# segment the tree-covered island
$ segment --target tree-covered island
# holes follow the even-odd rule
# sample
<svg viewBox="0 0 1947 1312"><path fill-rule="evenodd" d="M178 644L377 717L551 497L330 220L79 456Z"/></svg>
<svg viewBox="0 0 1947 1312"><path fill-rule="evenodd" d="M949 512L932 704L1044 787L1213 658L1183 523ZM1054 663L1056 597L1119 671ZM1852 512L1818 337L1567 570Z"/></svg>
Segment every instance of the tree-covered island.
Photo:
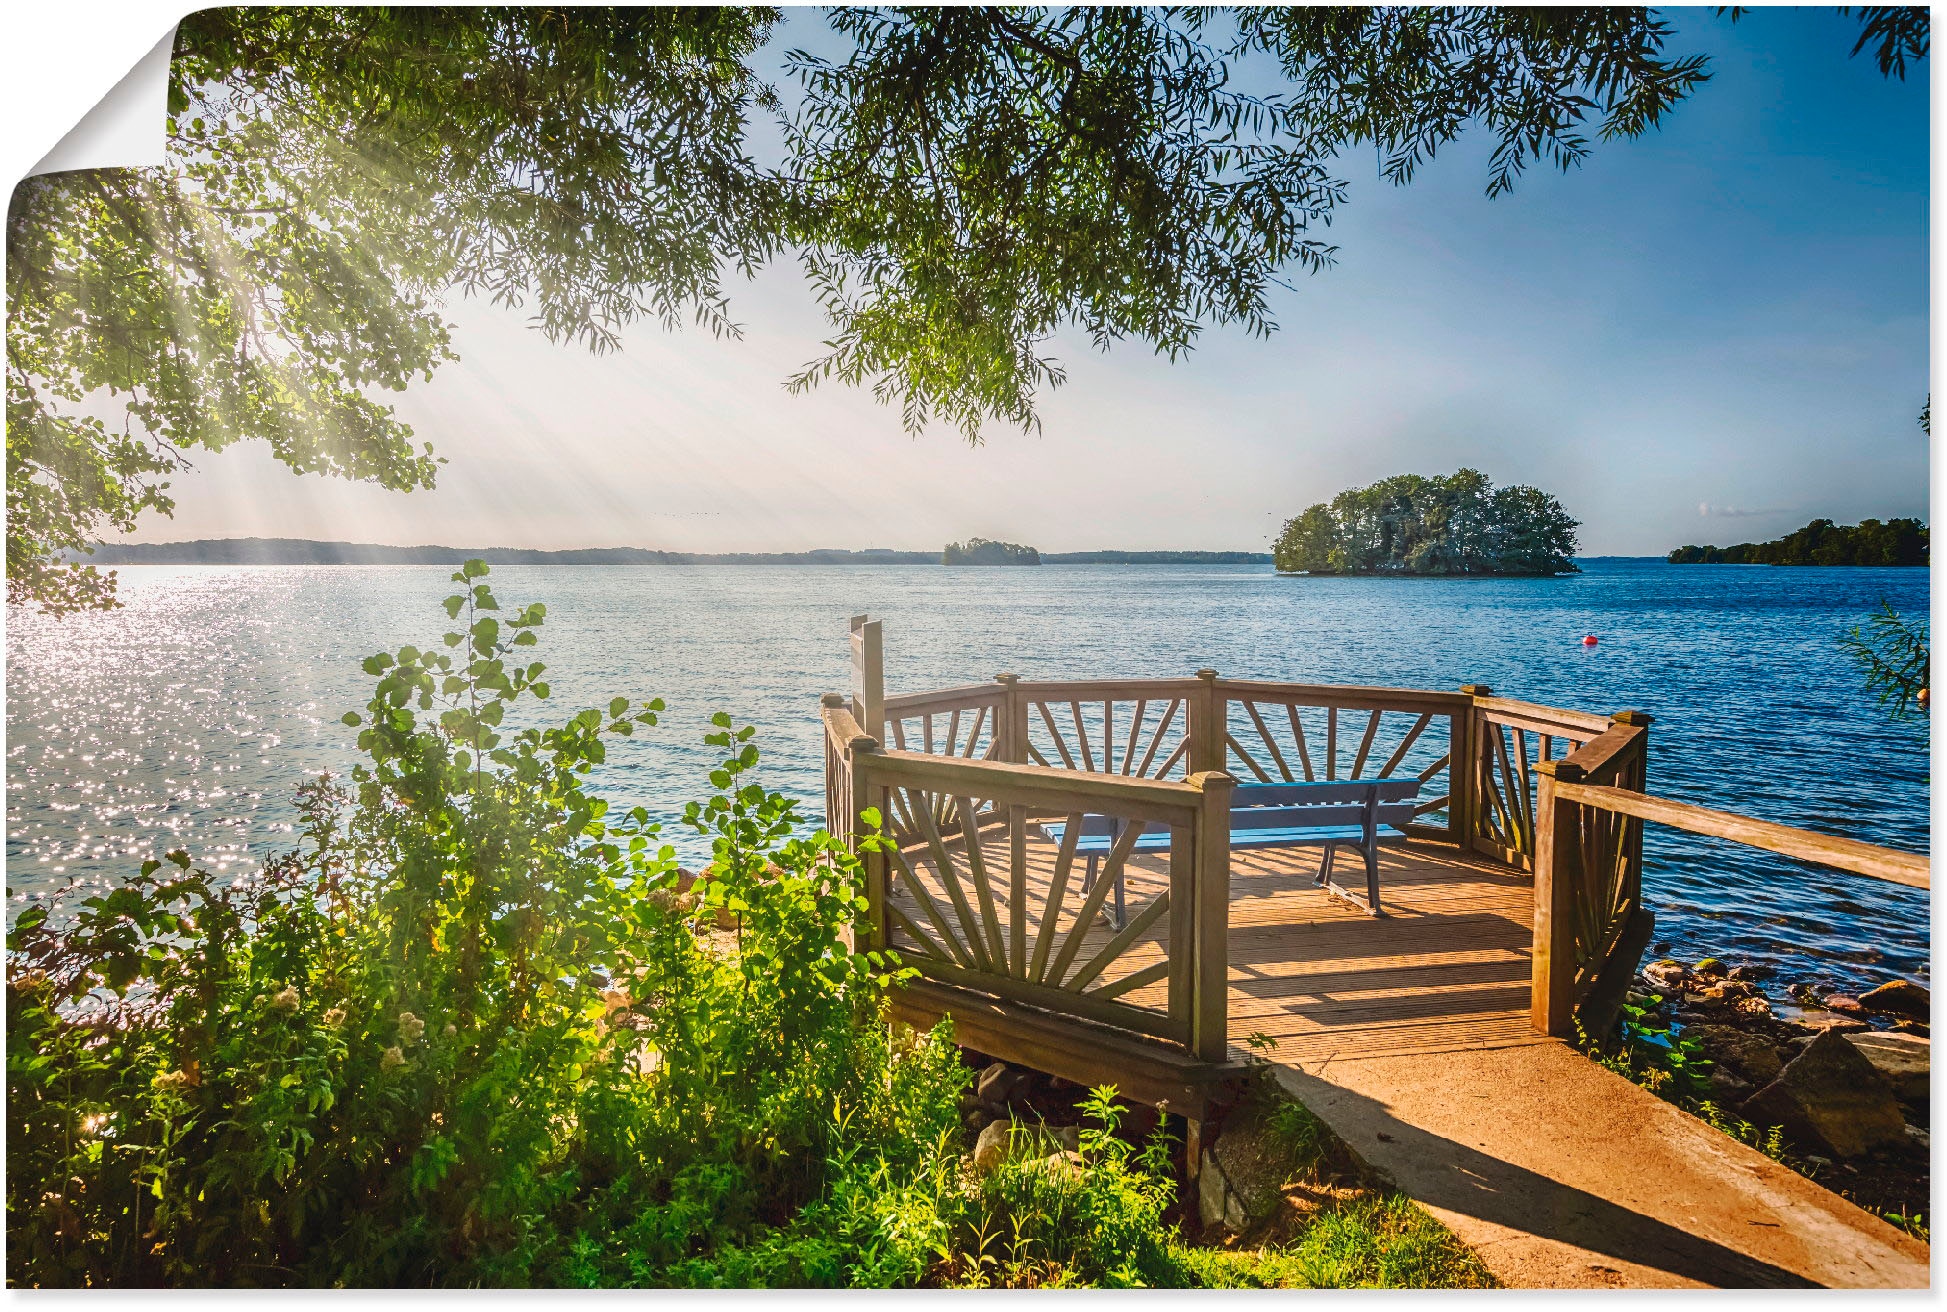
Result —
<svg viewBox="0 0 1947 1312"><path fill-rule="evenodd" d="M1896 518L1885 521L1870 518L1852 526L1838 525L1828 519L1817 519L1798 530L1771 542L1738 544L1726 547L1687 545L1671 550L1666 559L1671 563L1799 565L1920 566L1929 564L1929 535L1927 526L1918 518Z"/></svg>
<svg viewBox="0 0 1947 1312"><path fill-rule="evenodd" d="M973 537L964 542L952 542L945 545L940 562L947 566L967 565L982 566L1039 566L1042 562L1039 552L1034 547Z"/></svg>
<svg viewBox="0 0 1947 1312"><path fill-rule="evenodd" d="M1276 567L1281 573L1395 575L1511 575L1544 576L1575 572L1578 521L1569 516L1556 498L1532 486L1514 485L1496 489L1480 471L1463 468L1448 476L1396 475L1363 488L1348 490L1286 522L1273 550Z"/></svg>

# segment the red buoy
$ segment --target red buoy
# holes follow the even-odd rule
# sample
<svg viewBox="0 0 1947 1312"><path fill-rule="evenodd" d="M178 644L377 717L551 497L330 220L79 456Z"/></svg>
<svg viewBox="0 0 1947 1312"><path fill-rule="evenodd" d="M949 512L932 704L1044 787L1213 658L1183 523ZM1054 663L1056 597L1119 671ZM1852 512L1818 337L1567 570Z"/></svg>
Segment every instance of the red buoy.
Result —
<svg viewBox="0 0 1947 1312"><path fill-rule="evenodd" d="M1587 646L1594 646L1598 644L1598 638L1592 634L1583 636L1582 645Z"/></svg>

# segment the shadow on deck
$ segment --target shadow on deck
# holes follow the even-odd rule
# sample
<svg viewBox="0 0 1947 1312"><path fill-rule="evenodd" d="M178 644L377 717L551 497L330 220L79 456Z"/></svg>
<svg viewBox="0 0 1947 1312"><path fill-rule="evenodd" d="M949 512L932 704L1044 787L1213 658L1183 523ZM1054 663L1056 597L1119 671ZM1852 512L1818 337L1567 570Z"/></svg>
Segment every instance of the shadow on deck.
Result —
<svg viewBox="0 0 1947 1312"><path fill-rule="evenodd" d="M1533 896L1530 876L1426 842L1382 848L1379 873L1385 916L1376 919L1314 885L1318 854L1300 850L1232 855L1228 1027L1235 1047L1257 1034L1276 1041L1275 1060L1307 1064L1359 1056L1448 1051L1547 1041L1529 1025Z"/></svg>

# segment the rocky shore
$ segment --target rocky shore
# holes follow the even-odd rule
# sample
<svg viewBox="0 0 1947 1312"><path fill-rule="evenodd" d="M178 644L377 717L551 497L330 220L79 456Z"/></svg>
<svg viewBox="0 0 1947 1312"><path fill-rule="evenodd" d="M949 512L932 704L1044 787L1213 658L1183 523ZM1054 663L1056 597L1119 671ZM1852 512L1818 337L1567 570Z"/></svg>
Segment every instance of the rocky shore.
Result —
<svg viewBox="0 0 1947 1312"><path fill-rule="evenodd" d="M1708 958L1689 964L1670 959L1653 962L1638 974L1625 1021L1624 1041L1638 1050L1664 1051L1663 1080L1684 1079L1692 1101L1705 1101L1765 1132L1780 1129L1785 1162L1871 1211L1910 1218L1929 1211L1930 995L1921 984L1899 979L1857 995L1794 984L1775 997L1765 991L1763 971ZM1709 1064L1703 1073L1695 1068L1699 1055Z"/></svg>

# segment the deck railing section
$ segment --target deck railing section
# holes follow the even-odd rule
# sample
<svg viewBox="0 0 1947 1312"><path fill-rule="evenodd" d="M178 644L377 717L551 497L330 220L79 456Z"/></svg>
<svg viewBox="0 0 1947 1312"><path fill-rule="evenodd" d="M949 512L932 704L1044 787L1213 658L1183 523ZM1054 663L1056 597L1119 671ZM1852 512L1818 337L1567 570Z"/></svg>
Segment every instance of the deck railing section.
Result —
<svg viewBox="0 0 1947 1312"><path fill-rule="evenodd" d="M1221 701L1222 758L1234 774L1261 782L1344 781L1412 774L1420 781L1420 794L1409 836L1459 842L1452 762L1463 758L1472 698L1461 694L1370 687L1292 684L1218 679L1209 678L1209 695Z"/></svg>
<svg viewBox="0 0 1947 1312"><path fill-rule="evenodd" d="M1466 794L1469 802L1466 847L1529 872L1535 870L1540 764L1566 758L1610 728L1609 717L1495 697L1486 685L1463 685L1472 706Z"/></svg>
<svg viewBox="0 0 1947 1312"><path fill-rule="evenodd" d="M1534 1027L1554 1035L1572 1032L1574 1011L1597 989L1612 961L1620 972L1632 971L1642 944L1627 952L1617 950L1626 937L1648 938L1649 921L1642 918L1642 822L1619 812L1585 807L1561 795L1558 785L1587 782L1634 790L1645 786L1649 716L1627 711L1562 759L1543 759L1535 764L1536 791L1533 830L1541 840L1535 856L1535 934L1532 954Z"/></svg>
<svg viewBox="0 0 1947 1312"><path fill-rule="evenodd" d="M887 749L861 730L840 697L825 702L827 761L847 783L854 817L877 812L885 842L859 845L866 867L868 913L856 936L861 945L894 949L906 965L939 982L1176 1043L1203 1060L1223 1061L1227 1047L1226 1018L1230 777L1205 771L1182 781L1111 775L968 757L944 750L951 735L935 736L933 753ZM1088 879L1089 862L1077 849L1084 814L1111 816L1127 825ZM1151 825L1167 829L1164 850L1138 854L1135 843ZM1120 925L1108 912L1118 881L1126 897ZM1064 823L1060 842L1051 842L1039 823L1056 817ZM915 705L888 698L888 725Z"/></svg>
<svg viewBox="0 0 1947 1312"><path fill-rule="evenodd" d="M1654 822L1909 887L1931 888L1927 856L1648 795L1644 790L1648 716L1628 711L1568 758L1539 765L1533 971L1533 1027L1562 1037L1574 1033L1578 1019L1596 1033L1611 1021L1652 924L1641 901L1643 825Z"/></svg>
<svg viewBox="0 0 1947 1312"><path fill-rule="evenodd" d="M1458 692L1228 680L1209 669L1184 679L1029 682L1005 673L990 684L883 698L887 745L863 731L844 697L826 697L827 811L833 830L857 847L859 815L876 808L891 841L866 856L869 911L860 941L895 947L923 974L984 993L1166 1039L1214 1062L1225 1056L1230 791L1237 779L1277 782L1352 780L1414 773L1423 785L1413 836L1449 842L1534 875L1533 1025L1546 1034L1572 1034L1578 1014L1607 1015L1619 999L1654 923L1642 902L1643 824L1651 820L1899 883L1928 888L1927 858L1646 795L1649 716L1629 711L1606 717L1496 697L1486 685L1464 685ZM1130 824L1090 882L1072 842L1083 814L1113 816ZM1167 851L1136 853L1134 836L1151 820L1169 828ZM1118 873L1129 900L1120 926L1103 914ZM1066 821L1062 843L1051 842L1043 821Z"/></svg>

